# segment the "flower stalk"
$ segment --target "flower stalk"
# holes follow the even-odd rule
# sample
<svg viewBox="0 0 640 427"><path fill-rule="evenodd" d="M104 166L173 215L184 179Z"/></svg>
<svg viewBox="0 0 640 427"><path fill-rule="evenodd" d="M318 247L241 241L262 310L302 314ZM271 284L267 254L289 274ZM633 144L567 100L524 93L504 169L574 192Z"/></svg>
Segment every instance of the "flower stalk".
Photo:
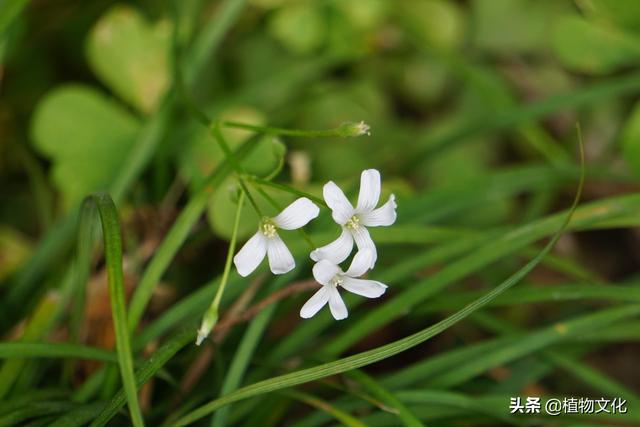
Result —
<svg viewBox="0 0 640 427"><path fill-rule="evenodd" d="M200 345L209 334L218 321L219 315L219 305L229 277L232 262L237 240L237 236L244 200L244 192L241 193L238 199L238 204L234 221L231 239L228 250L223 273L219 287L211 304L203 317L200 327L197 332L196 345Z"/></svg>

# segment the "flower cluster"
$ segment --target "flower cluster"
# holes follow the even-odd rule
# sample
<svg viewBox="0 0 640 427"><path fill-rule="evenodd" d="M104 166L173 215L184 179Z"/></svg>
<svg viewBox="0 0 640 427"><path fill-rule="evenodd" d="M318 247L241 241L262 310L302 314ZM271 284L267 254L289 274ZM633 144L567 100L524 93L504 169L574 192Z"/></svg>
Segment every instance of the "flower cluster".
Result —
<svg viewBox="0 0 640 427"><path fill-rule="evenodd" d="M316 262L312 269L314 278L322 286L304 305L300 312L301 317L306 318L313 317L327 302L333 317L338 320L348 317L348 311L340 295L338 288L369 298L377 298L385 292L387 286L377 281L360 279L366 272L374 268L377 257L377 250L366 227L389 226L396 221L396 204L394 195L391 195L386 203L377 208L381 190L380 173L373 168L362 172L358 199L355 209L341 189L331 180L323 188L323 197L327 205L331 209L333 219L341 228L341 233L337 239L325 246L313 250L310 255L311 259ZM275 217L262 219L257 232L247 242L234 257L234 263L240 275L246 276L252 273L267 255L271 271L275 274L283 274L295 269L295 262L291 253L278 234L278 230L293 230L303 227L319 215L319 207L305 196L296 200ZM349 257L355 244L358 250L346 272L338 266Z"/></svg>

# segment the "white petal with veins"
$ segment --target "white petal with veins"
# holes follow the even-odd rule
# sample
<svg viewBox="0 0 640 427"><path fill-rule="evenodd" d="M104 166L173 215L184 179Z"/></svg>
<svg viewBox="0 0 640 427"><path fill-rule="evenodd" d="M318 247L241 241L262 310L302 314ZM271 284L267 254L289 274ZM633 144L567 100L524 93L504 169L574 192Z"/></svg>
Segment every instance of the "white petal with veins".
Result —
<svg viewBox="0 0 640 427"><path fill-rule="evenodd" d="M372 253L370 268L371 270L374 266L377 259L377 253L375 245L369 234L368 230L364 227L360 226L360 227L350 230L350 231L359 250L360 251L369 249Z"/></svg>
<svg viewBox="0 0 640 427"><path fill-rule="evenodd" d="M271 271L275 274L284 274L292 270L295 266L295 262L293 256L280 237L276 234L275 236L268 239L267 242L267 254Z"/></svg>
<svg viewBox="0 0 640 427"><path fill-rule="evenodd" d="M313 316L329 301L329 296L328 287L322 286L303 306L300 311L300 316L303 318L309 318Z"/></svg>
<svg viewBox="0 0 640 427"><path fill-rule="evenodd" d="M358 279L350 277L344 277L340 286L352 293L369 298L376 298L385 293L387 286L380 282L371 280Z"/></svg>
<svg viewBox="0 0 640 427"><path fill-rule="evenodd" d="M365 274L370 268L371 264L373 261L373 252L369 249L365 249L357 252L353 259L351 264L349 268L344 274L351 277L359 277Z"/></svg>
<svg viewBox="0 0 640 427"><path fill-rule="evenodd" d="M354 208L348 200L341 189L332 181L330 181L323 186L323 196L325 201L332 211L332 216L335 222L343 226L354 214Z"/></svg>
<svg viewBox="0 0 640 427"><path fill-rule="evenodd" d="M357 211L360 213L368 212L372 210L376 207L380 196L381 180L379 171L373 169L369 169L362 172L361 177L360 187L357 205Z"/></svg>
<svg viewBox="0 0 640 427"><path fill-rule="evenodd" d="M252 236L238 252L234 257L233 261L240 275L245 277L252 273L263 260L267 250L267 238L259 231Z"/></svg>
<svg viewBox="0 0 640 427"><path fill-rule="evenodd" d="M352 250L354 241L352 234L343 226L341 235L337 239L330 243L311 252L310 256L312 260L317 261L322 259L326 259L336 264L339 264L348 258Z"/></svg>
<svg viewBox="0 0 640 427"><path fill-rule="evenodd" d="M340 320L345 319L348 315L348 311L346 306L344 302L337 289L337 288L330 286L326 287L329 291L329 302L330 310L333 316L336 320Z"/></svg>
<svg viewBox="0 0 640 427"><path fill-rule="evenodd" d="M306 225L310 221L318 216L319 212L319 208L309 199L305 197L301 197L285 208L280 214L273 218L273 221L277 227L286 230L292 230L300 228Z"/></svg>
<svg viewBox="0 0 640 427"><path fill-rule="evenodd" d="M397 205L395 201L395 196L392 194L384 205L372 211L360 214L361 221L363 225L372 227L381 226L391 226L396 220L397 216L396 211Z"/></svg>

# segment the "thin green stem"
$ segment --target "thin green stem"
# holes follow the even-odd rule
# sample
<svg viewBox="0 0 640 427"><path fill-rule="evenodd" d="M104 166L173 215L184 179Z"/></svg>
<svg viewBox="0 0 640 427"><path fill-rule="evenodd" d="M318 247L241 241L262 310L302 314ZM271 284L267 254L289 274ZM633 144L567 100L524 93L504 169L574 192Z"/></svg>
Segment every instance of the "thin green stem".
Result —
<svg viewBox="0 0 640 427"><path fill-rule="evenodd" d="M239 198L230 242L223 272L219 287L211 304L205 313L198 332L196 343L198 346L208 335L217 322L219 310L219 306L227 284L237 241L237 236L244 200L244 193L241 193Z"/></svg>
<svg viewBox="0 0 640 427"><path fill-rule="evenodd" d="M249 124L231 121L222 121L221 124L226 127L249 130L265 134L284 136L315 138L328 137L354 137L369 134L369 127L363 122L356 123L350 122L346 122L335 128L323 130L310 130L290 129L274 127Z"/></svg>
<svg viewBox="0 0 640 427"><path fill-rule="evenodd" d="M297 195L303 197L307 197L315 203L325 208L329 208L325 201L313 195L295 188L263 179L259 177L251 175L247 175L245 178L257 184L270 187L286 192Z"/></svg>
<svg viewBox="0 0 640 427"><path fill-rule="evenodd" d="M239 183L242 189L256 212L261 218L264 216L255 200L252 196L247 187L244 178L245 174L242 167L235 157L220 130L218 122L216 123L210 128L215 138L232 168L236 171Z"/></svg>
<svg viewBox="0 0 640 427"><path fill-rule="evenodd" d="M235 253L235 248L237 241L237 234L239 226L244 199L243 195L241 194L238 201L238 205L233 227L232 235L226 260L220 286L215 296L213 303L217 306L219 306L225 288L228 281L233 257Z"/></svg>

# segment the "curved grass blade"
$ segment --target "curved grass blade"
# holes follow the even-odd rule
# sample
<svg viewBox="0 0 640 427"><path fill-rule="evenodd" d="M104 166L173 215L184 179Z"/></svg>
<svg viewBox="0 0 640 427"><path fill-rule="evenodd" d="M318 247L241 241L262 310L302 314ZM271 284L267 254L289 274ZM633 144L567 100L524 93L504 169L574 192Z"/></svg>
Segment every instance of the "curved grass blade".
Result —
<svg viewBox="0 0 640 427"><path fill-rule="evenodd" d="M298 391L286 390L282 392L284 395L305 403L315 408L325 412L337 420L343 425L349 427L366 427L366 425L356 418L348 413L321 399L307 393L300 392Z"/></svg>
<svg viewBox="0 0 640 427"><path fill-rule="evenodd" d="M176 335L153 354L149 359L144 362L136 372L136 384L139 388L144 384L157 372L181 349L193 340L193 329L189 328L176 334ZM103 426L107 424L112 417L114 417L125 403L127 398L124 390L120 390L101 410L88 413L85 409L84 414L86 420L93 420L91 427ZM83 424L68 424L75 426Z"/></svg>
<svg viewBox="0 0 640 427"><path fill-rule="evenodd" d="M424 427L424 424L399 400L396 397L392 392L388 390L368 375L359 370L354 370L347 374L361 385L369 390L372 394L389 407L395 409L397 412L398 416L404 425L408 427Z"/></svg>
<svg viewBox="0 0 640 427"><path fill-rule="evenodd" d="M102 361L107 362L117 362L117 357L113 352L99 348L74 344L60 343L28 342L4 342L0 344L0 359L9 358L71 358Z"/></svg>
<svg viewBox="0 0 640 427"><path fill-rule="evenodd" d="M133 362L130 339L127 324L124 283L124 277L122 267L122 248L119 219L116 207L110 196L105 193L99 193L88 197L84 202L80 220L80 230L85 231L92 229L85 223L94 221L96 210L90 206L95 206L99 215L102 228L110 299L116 340L117 357L123 384L126 393L133 425L137 427L144 425L142 416L138 401L135 379L133 372ZM90 248L92 244L80 245L79 250ZM89 233L86 238L91 239L93 233Z"/></svg>

